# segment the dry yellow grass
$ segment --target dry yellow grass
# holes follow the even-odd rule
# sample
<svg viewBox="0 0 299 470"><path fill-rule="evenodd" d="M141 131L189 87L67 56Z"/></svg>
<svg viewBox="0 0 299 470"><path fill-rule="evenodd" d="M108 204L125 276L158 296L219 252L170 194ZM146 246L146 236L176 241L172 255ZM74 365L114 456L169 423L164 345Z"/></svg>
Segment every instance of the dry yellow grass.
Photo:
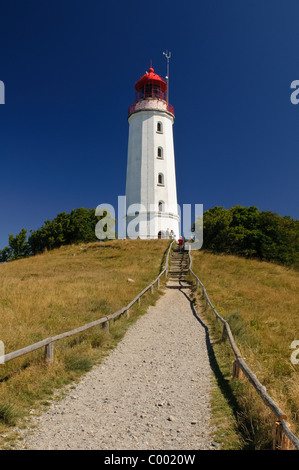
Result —
<svg viewBox="0 0 299 470"><path fill-rule="evenodd" d="M36 256L0 265L0 338L4 343L6 353L25 347L47 337L67 331L112 313L127 305L143 288L156 278L162 267L162 261L169 242L164 240L115 240L107 242L67 246ZM120 338L132 320L121 319L111 325L111 331L108 336L100 326L55 344L55 363L50 367L43 362L43 349L0 366L0 432L6 429L7 424L12 424L39 400L51 395L54 389L74 379L83 371L88 370L94 361L98 361ZM157 293L153 296L147 294L141 304L141 308L136 306L137 313L157 298ZM128 282L129 277L135 282Z"/></svg>
<svg viewBox="0 0 299 470"><path fill-rule="evenodd" d="M193 269L205 286L209 297L219 313L229 322L234 336L243 356L249 366L266 388L268 392L286 414L294 432L299 433L299 385L298 376L299 366L291 363L291 351L290 346L293 340L299 340L299 275L295 270L274 264L230 256L216 255L200 251L192 253ZM274 420L273 415L269 416L257 394L253 391L252 386L239 385L240 390L243 394L247 390L247 398L244 394L243 404L247 401L246 407L251 408L256 405L257 413L261 415L261 421ZM210 310L208 315L209 321L213 321L214 316ZM232 356L230 356L229 367L230 369Z"/></svg>
<svg viewBox="0 0 299 470"><path fill-rule="evenodd" d="M41 255L5 264L0 266L0 337L5 344L6 352L19 348L48 336L66 331L115 311L124 306L158 274L162 257L167 245L161 241L153 242L127 240L115 241L100 244L96 243L61 248ZM134 283L127 282L127 278L133 278Z"/></svg>

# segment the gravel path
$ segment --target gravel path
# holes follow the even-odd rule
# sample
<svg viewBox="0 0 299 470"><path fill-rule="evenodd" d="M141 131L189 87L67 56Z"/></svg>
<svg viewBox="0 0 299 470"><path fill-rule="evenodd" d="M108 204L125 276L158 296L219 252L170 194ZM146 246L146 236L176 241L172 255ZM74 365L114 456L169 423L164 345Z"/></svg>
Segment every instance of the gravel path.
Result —
<svg viewBox="0 0 299 470"><path fill-rule="evenodd" d="M47 411L33 421L37 429L23 431L23 440L18 448L62 450L66 449L151 450L193 450L216 449L211 433L213 430L210 425L210 407L211 371L208 355L205 330L201 323L194 315L186 290L166 289L165 295L161 296L157 303L129 329L120 343L99 366L94 367L61 401L52 403Z"/></svg>

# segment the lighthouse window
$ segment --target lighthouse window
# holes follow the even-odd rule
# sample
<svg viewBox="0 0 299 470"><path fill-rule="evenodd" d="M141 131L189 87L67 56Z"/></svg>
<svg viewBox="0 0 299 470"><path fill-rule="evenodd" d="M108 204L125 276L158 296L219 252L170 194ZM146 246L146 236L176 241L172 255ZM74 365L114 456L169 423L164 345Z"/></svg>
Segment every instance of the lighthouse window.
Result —
<svg viewBox="0 0 299 470"><path fill-rule="evenodd" d="M164 202L163 201L159 201L158 205L158 209L160 212L164 211Z"/></svg>
<svg viewBox="0 0 299 470"><path fill-rule="evenodd" d="M163 127L162 122L158 122L157 125L157 132L162 133L163 133Z"/></svg>
<svg viewBox="0 0 299 470"><path fill-rule="evenodd" d="M159 173L158 176L158 184L160 185L164 185L164 175L161 173Z"/></svg>
<svg viewBox="0 0 299 470"><path fill-rule="evenodd" d="M157 153L157 157L161 159L163 159L163 149L162 147L158 147Z"/></svg>

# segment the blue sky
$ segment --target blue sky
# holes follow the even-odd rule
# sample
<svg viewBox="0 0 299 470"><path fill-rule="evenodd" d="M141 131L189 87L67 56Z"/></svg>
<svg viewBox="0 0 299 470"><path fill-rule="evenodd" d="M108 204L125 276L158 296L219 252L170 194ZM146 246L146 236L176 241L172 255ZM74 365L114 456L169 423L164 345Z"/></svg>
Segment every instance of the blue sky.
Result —
<svg viewBox="0 0 299 470"><path fill-rule="evenodd" d="M171 50L169 99L175 110L174 137L179 204L203 204L204 210L219 205L228 208L236 204L249 205L298 218L299 107L290 103L291 82L299 78L299 4L297 0L196 0L189 1L165 0L151 4L134 1L67 0L12 0L0 3L0 78L5 84L5 105L0 105L0 150L1 168L0 203L0 249L8 243L8 233L17 234L22 228L37 229L60 212L80 207L94 208L101 203L116 205L118 195L125 195L126 166L128 135L127 109L134 100L134 84L149 67L151 59L155 72L165 77L167 63L162 51Z"/></svg>

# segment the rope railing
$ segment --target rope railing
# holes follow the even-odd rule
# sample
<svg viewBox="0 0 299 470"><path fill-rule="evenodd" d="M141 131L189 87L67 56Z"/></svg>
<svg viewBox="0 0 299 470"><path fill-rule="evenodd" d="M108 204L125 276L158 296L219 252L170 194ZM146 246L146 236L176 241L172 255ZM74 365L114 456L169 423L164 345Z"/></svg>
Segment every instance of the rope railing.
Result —
<svg viewBox="0 0 299 470"><path fill-rule="evenodd" d="M266 387L261 384L256 376L247 365L240 352L237 346L228 323L217 311L213 305L206 291L206 288L196 274L192 271L192 265L191 250L189 250L189 271L194 277L196 281L196 291L201 286L202 290L202 294L206 301L206 307L210 306L217 318L223 323L223 332L222 337L224 341L228 338L233 352L235 356L235 360L233 364L233 378L241 378L243 373L244 374L260 396L266 405L270 408L277 418L275 425L273 436L273 449L289 450L291 442L296 450L299 450L299 440L291 430L287 421L287 416L267 393Z"/></svg>
<svg viewBox="0 0 299 470"><path fill-rule="evenodd" d="M103 327L109 330L109 324L110 320L115 320L123 314L129 319L130 309L136 302L140 303L141 298L149 289L152 293L155 283L159 289L160 283L160 279L163 274L165 274L167 278L169 261L169 255L174 241L172 241L169 246L167 252L164 267L156 279L147 286L126 306L114 313L94 321L72 330L50 337L18 350L0 356L0 364L4 364L12 360L32 352L41 348L45 347L45 359L50 363L54 361L54 343L59 340L69 337L87 330L98 325L103 324Z"/></svg>

